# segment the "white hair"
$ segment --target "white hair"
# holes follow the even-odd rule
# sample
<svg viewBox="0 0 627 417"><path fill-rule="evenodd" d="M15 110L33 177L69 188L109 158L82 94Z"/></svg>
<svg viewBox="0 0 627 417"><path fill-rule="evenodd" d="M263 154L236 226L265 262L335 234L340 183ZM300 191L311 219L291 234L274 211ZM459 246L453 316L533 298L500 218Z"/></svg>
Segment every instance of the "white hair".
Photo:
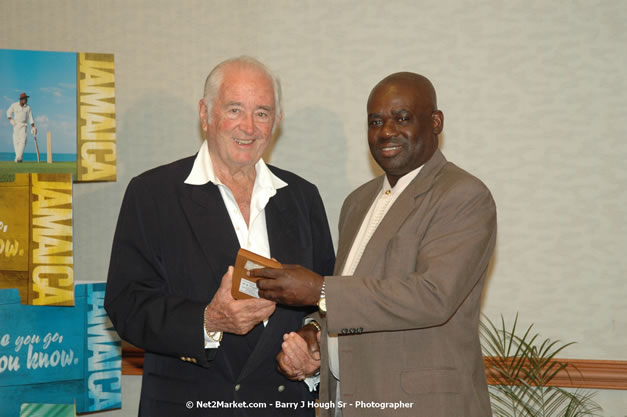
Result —
<svg viewBox="0 0 627 417"><path fill-rule="evenodd" d="M273 132L278 125L278 121L282 114L281 97L281 87L278 78L271 72L267 66L255 58L245 55L228 59L216 65L207 77L205 82L203 99L207 108L208 116L208 120L211 122L213 106L215 104L223 82L225 70L231 66L236 66L240 68L247 68L260 71L266 75L272 80L274 94L275 110L275 118L273 124Z"/></svg>

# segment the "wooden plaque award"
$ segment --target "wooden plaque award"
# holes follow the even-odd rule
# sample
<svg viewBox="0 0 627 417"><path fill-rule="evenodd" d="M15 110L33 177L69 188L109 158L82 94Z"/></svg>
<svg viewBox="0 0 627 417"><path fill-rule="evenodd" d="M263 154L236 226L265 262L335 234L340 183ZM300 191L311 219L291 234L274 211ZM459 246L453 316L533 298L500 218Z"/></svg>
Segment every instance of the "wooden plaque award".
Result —
<svg viewBox="0 0 627 417"><path fill-rule="evenodd" d="M256 283L260 278L247 277L247 271L266 267L273 268L280 268L283 266L278 262L254 253L245 249L239 249L234 268L232 284L232 295L236 300L259 298L257 285Z"/></svg>

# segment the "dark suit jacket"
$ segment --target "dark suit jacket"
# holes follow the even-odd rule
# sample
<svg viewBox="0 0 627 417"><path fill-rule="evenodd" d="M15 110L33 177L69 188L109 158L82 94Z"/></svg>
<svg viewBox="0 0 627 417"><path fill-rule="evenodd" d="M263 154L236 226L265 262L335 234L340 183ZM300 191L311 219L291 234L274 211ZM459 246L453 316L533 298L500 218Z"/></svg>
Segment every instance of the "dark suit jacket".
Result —
<svg viewBox="0 0 627 417"><path fill-rule="evenodd" d="M274 401L308 401L314 397L303 383L290 381L278 372L275 356L280 352L283 334L300 328L308 310L278 306L265 329L260 325L245 337L226 333L218 349L204 349L203 312L215 293L228 266L234 264L239 244L218 188L211 183L201 186L184 184L195 159L191 157L149 171L131 180L123 201L114 239L106 291L105 308L121 337L146 350L141 393L140 415L149 417L190 415L245 416L314 415L311 409L297 411L275 410ZM265 211L271 255L282 263L301 264L321 274L331 274L334 263L334 252L324 207L316 187L292 173L272 167L270 171L289 184L269 200ZM238 402L243 401L268 403L268 409L224 408L197 408L196 400L216 406L212 401ZM193 400L193 408L189 411L184 404Z"/></svg>
<svg viewBox="0 0 627 417"><path fill-rule="evenodd" d="M327 315L323 323L330 333L339 333L340 377L341 401L412 402L414 407L394 410L345 408L343 416L486 417L491 415L490 405L478 333L481 294L496 238L496 210L491 194L482 182L448 161L438 150L393 204L370 240L352 277L333 276L326 279ZM335 272L341 274L350 249L370 205L382 187L383 177L379 177L360 187L348 196L340 213L338 257ZM329 377L326 339L322 338L322 355L320 399L326 401L335 397L333 378Z"/></svg>

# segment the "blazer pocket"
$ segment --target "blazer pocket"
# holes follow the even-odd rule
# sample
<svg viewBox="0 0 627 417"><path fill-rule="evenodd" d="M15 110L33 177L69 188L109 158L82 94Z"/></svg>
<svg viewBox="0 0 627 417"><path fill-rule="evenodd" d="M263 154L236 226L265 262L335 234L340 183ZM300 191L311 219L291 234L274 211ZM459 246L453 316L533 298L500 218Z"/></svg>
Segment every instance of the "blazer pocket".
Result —
<svg viewBox="0 0 627 417"><path fill-rule="evenodd" d="M459 371L452 369L421 369L401 372L400 378L401 387L405 393L410 394L441 393L460 393L462 390L462 376Z"/></svg>

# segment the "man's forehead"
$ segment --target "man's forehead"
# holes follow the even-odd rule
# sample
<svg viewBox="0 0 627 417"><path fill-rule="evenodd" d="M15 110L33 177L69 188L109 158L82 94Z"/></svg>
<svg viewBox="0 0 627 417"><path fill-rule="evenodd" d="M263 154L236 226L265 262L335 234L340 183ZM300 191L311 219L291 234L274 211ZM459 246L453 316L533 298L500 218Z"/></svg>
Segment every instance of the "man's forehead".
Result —
<svg viewBox="0 0 627 417"><path fill-rule="evenodd" d="M426 109L434 110L434 98L428 89L418 84L405 82L402 80L391 80L380 84L375 87L371 93L367 103L367 108L368 114L393 110L398 111L402 109L417 112Z"/></svg>
<svg viewBox="0 0 627 417"><path fill-rule="evenodd" d="M410 111L414 109L419 101L417 97L405 91L387 91L382 94L373 95L368 102L367 107L368 113L389 112Z"/></svg>
<svg viewBox="0 0 627 417"><path fill-rule="evenodd" d="M250 73L242 74L230 74L224 78L220 92L220 98L225 102L236 102L242 104L252 100L258 102L259 105L274 105L274 93L272 81L266 77L261 76Z"/></svg>

